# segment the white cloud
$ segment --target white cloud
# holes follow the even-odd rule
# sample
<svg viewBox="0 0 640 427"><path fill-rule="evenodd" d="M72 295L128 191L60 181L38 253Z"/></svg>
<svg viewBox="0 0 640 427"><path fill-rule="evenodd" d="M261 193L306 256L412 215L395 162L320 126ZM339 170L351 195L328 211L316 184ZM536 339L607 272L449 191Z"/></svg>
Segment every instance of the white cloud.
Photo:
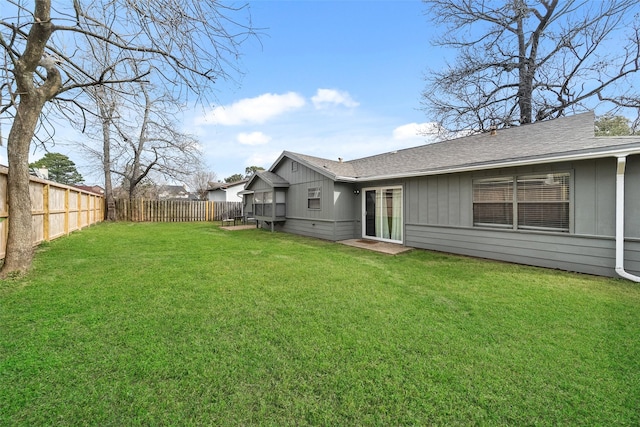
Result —
<svg viewBox="0 0 640 427"><path fill-rule="evenodd" d="M330 89L321 89L317 89L317 93L311 99L315 107L319 109L327 108L333 106L342 105L349 108L354 108L360 105L359 103L352 99L351 95L347 92Z"/></svg>
<svg viewBox="0 0 640 427"><path fill-rule="evenodd" d="M298 109L304 106L306 102L304 98L295 92L290 92L283 94L277 94L267 93L254 98L248 98L240 100L228 106L218 106L203 116L196 118L196 125L211 124L215 124L231 126L255 123L262 124L273 118L290 111Z"/></svg>
<svg viewBox="0 0 640 427"><path fill-rule="evenodd" d="M261 132L251 132L251 133L244 132L237 134L237 140L240 144L253 146L258 145L267 144L272 138Z"/></svg>
<svg viewBox="0 0 640 427"><path fill-rule="evenodd" d="M412 122L398 127L393 130L393 138L397 140L415 139L419 138L423 139L438 135L439 131L439 126L435 123L431 122L421 123Z"/></svg>
<svg viewBox="0 0 640 427"><path fill-rule="evenodd" d="M250 156L245 159L245 164L252 166L259 166L263 167L267 170L280 155L282 151L270 151L268 152L255 152Z"/></svg>

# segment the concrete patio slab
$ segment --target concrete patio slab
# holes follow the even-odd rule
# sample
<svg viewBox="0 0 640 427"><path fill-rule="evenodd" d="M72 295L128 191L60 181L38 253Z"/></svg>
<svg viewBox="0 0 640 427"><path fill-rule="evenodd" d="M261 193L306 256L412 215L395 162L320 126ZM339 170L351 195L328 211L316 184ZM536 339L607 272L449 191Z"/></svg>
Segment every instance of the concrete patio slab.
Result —
<svg viewBox="0 0 640 427"><path fill-rule="evenodd" d="M394 255L409 251L414 248L403 246L403 245L373 240L363 239L350 239L348 240L339 241L338 243L350 246L374 251L387 254Z"/></svg>
<svg viewBox="0 0 640 427"><path fill-rule="evenodd" d="M233 231L249 229L255 229L257 225L253 224L245 224L247 225L227 226L221 226L220 229L229 231Z"/></svg>

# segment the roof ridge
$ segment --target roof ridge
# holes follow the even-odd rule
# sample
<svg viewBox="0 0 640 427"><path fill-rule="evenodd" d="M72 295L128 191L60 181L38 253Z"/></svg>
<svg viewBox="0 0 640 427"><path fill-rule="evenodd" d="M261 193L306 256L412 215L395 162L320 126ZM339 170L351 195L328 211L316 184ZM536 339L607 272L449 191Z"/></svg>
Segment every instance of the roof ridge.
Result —
<svg viewBox="0 0 640 427"><path fill-rule="evenodd" d="M528 159L552 159L556 155L590 153L604 156L607 153L640 146L640 136L633 136L625 138L607 137L595 137L595 115L592 111L551 120L499 130L495 133L481 133L387 152L342 162L320 157L285 151L274 165L273 168L285 157L305 163L321 173L336 179L363 179L419 172L429 173L441 170L462 169L476 165L489 165Z"/></svg>

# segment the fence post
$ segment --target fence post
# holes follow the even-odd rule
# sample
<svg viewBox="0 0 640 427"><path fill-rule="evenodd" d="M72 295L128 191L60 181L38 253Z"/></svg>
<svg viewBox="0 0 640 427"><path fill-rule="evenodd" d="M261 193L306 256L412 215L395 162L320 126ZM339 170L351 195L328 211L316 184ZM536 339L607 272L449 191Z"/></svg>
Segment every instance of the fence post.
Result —
<svg viewBox="0 0 640 427"><path fill-rule="evenodd" d="M79 191L77 194L76 208L77 208L76 222L77 228L75 229L81 229L82 227L82 195Z"/></svg>
<svg viewBox="0 0 640 427"><path fill-rule="evenodd" d="M45 184L43 188L43 211L44 209L43 216L43 237L44 241L49 241L49 222L50 218L49 203L49 184Z"/></svg>
<svg viewBox="0 0 640 427"><path fill-rule="evenodd" d="M70 189L67 188L65 191L64 207L65 211L64 216L64 231L65 235L69 235L69 220L70 214L69 203L69 199Z"/></svg>

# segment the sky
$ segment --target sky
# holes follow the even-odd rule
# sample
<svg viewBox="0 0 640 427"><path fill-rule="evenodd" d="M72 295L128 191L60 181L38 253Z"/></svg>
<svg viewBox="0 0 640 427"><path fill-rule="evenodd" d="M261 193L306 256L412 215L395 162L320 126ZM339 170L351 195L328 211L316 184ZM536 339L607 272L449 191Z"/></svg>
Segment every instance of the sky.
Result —
<svg viewBox="0 0 640 427"><path fill-rule="evenodd" d="M425 137L418 135L418 130L426 120L420 104L420 95L425 86L423 76L426 68L438 60L433 57L429 40L429 27L421 1L299 1L255 1L250 3L252 20L255 26L263 29L259 41L251 40L242 49L244 55L239 66L245 71L239 86L231 84L220 88L217 104L205 109L197 109L184 119L188 129L196 133L203 147L206 162L220 179L245 171L248 166L269 167L284 150L333 159L340 157L349 160L425 143Z"/></svg>
<svg viewBox="0 0 640 427"><path fill-rule="evenodd" d="M417 133L426 120L420 104L420 95L424 87L423 75L428 66L437 66L439 59L430 44L429 26L421 0L361 0L337 1L313 0L276 1L257 0L249 2L252 24L261 31L258 39L248 39L240 48L242 56L238 65L243 74L234 74L235 80L216 82L214 104L185 110L182 130L196 135L200 142L206 167L221 181L234 174L244 174L247 167L256 166L268 169L284 150L333 159L340 157L347 160L423 144L427 139ZM56 129L58 140L49 150L66 154L75 162L87 184L102 183L98 167L88 164L73 143L83 136L65 134L64 129ZM45 152L32 150L30 162L41 158ZM6 146L0 149L0 163L6 164Z"/></svg>
<svg viewBox="0 0 640 427"><path fill-rule="evenodd" d="M435 35L425 11L426 7L420 0L295 0L287 1L255 0L249 2L252 24L261 33L258 39L249 38L239 49L242 55L238 64L243 74L232 74L235 79L215 83L213 105L192 107L185 111L181 121L182 131L195 135L199 140L207 170L215 173L220 181L234 174L244 174L247 167L256 166L268 169L284 150L333 159L349 160L428 143L434 140L434 136L425 136L433 126L421 107L421 95L426 85L424 75L428 69L443 69L447 55L456 53L434 47L431 43ZM76 147L84 135L69 135L68 127L60 126L56 131L56 142L48 150L66 154L76 163L87 184L102 184L99 165L90 164ZM42 158L44 151L32 150L30 162ZM6 164L6 147L0 147L0 164ZM6 141L9 129L2 126L2 139Z"/></svg>

